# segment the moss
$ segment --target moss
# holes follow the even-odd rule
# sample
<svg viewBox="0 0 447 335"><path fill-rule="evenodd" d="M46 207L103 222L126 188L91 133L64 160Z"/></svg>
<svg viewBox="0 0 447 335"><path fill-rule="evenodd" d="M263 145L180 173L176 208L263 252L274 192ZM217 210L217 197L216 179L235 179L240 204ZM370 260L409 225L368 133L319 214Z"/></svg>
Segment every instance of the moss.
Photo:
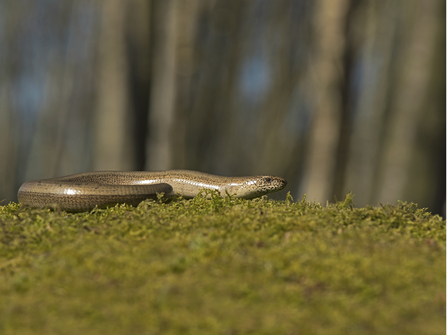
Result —
<svg viewBox="0 0 447 335"><path fill-rule="evenodd" d="M180 199L167 203L160 201L145 201L135 208L123 205L103 210L96 209L88 213L70 214L65 212L24 208L14 203L0 207L0 334L33 334L37 333L92 334L102 333L117 334L141 333L150 334L359 334L445 334L445 221L410 203L400 202L396 205L356 208L350 193L344 201L326 207L303 200L295 202L289 194L285 201L272 201L265 197L252 200L221 198L212 193L189 200Z"/></svg>

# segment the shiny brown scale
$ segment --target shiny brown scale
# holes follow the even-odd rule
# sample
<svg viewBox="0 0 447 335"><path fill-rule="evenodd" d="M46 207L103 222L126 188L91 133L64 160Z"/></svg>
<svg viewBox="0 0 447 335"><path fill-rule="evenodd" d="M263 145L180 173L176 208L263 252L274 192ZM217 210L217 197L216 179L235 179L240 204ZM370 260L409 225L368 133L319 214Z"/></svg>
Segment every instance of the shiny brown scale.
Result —
<svg viewBox="0 0 447 335"><path fill-rule="evenodd" d="M227 177L186 170L170 170L155 172L123 172L105 171L76 174L58 178L32 181L25 182L18 191L18 198L21 203L33 207L52 207L70 211L84 211L93 209L96 205L101 208L120 203L135 205L146 199L155 199L158 193L164 193L167 198L180 194L185 198L193 198L203 189L217 190L222 196L229 194L239 198L252 198L279 191L283 189L287 183L283 178L268 176Z"/></svg>

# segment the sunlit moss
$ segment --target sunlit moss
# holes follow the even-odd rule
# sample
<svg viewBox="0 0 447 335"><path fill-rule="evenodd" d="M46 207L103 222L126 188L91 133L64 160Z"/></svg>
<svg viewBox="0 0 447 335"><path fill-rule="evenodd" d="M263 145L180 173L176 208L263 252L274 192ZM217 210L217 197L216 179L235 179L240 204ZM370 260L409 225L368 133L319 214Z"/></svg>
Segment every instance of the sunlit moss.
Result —
<svg viewBox="0 0 447 335"><path fill-rule="evenodd" d="M303 200L295 202L289 194L285 201L272 201L266 197L250 200L219 197L211 192L190 200L179 199L166 203L161 200L144 202L135 208L124 205L77 214L55 211L23 208L15 203L0 207L0 333L5 334L59 333L70 334L132 334L137 333L162 334L359 334L436 334L445 332L445 221L410 203L400 202L396 205L356 208L351 194L342 202L325 207Z"/></svg>

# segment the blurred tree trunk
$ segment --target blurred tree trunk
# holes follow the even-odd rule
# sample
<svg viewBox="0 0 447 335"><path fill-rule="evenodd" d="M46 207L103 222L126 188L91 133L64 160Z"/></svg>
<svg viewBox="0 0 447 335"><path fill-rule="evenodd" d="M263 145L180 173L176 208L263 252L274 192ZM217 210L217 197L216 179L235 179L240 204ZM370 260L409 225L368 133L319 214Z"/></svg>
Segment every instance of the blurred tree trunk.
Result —
<svg viewBox="0 0 447 335"><path fill-rule="evenodd" d="M133 115L129 110L130 105L128 87L129 79L128 74L129 70L126 56L125 23L127 6L125 2L118 0L103 0L101 4L100 30L98 51L99 55L98 70L98 86L95 127L94 131L93 166L94 170L102 169L113 170L130 170L134 168L134 143L131 134L133 122Z"/></svg>
<svg viewBox="0 0 447 335"><path fill-rule="evenodd" d="M208 1L198 0L179 1L177 11L182 15L177 15L177 19L175 35L176 41L175 50L175 80L176 84L175 101L174 107L175 111L175 121L171 130L172 156L171 166L175 168L186 168L188 163L188 157L190 153L187 143L187 133L190 131L200 131L194 127L194 122L189 123L192 103L192 92L194 91L193 82L194 75L198 67L197 54L195 51L196 34L198 30L199 20L199 15L208 5Z"/></svg>
<svg viewBox="0 0 447 335"><path fill-rule="evenodd" d="M142 170L145 168L146 158L149 106L149 97L151 85L151 30L152 32L151 18L152 0L127 0L128 10L126 20L127 62L129 70L129 86L131 101L131 109L133 113L133 122L132 127L134 132L132 138L134 144L135 156L135 170Z"/></svg>
<svg viewBox="0 0 447 335"><path fill-rule="evenodd" d="M437 73L433 69L433 62L437 43L439 43L437 31L440 20L434 20L440 10L440 2L434 1L415 1L412 9L401 15L407 15L403 21L404 25L402 32L402 46L399 50L395 67L396 84L397 88L390 109L391 114L386 126L386 138L384 144L376 187L376 201L393 203L409 193L410 188L416 190L412 195L413 202L425 197L417 197L423 190L419 187L413 187L415 181L410 178L413 166L418 165L420 172L425 169L428 177L430 169L423 168L426 162L417 158L418 143L417 139L418 129L421 121L433 114L433 110L426 109L430 106L429 92L435 88L430 85L433 80L432 75Z"/></svg>
<svg viewBox="0 0 447 335"><path fill-rule="evenodd" d="M378 200L373 197L377 186L375 180L378 168L380 154L383 142L383 132L387 114L389 100L391 95L392 81L393 44L396 38L396 27L397 23L396 12L390 9L388 3L369 0L363 3L363 8L354 19L357 23L356 43L362 63L369 64L370 69L364 70L357 88L358 95L355 107L356 112L354 116L352 137L350 145L350 154L344 191L345 194L351 191L355 193L355 204L362 206Z"/></svg>
<svg viewBox="0 0 447 335"><path fill-rule="evenodd" d="M230 166L235 161L240 163L235 153L239 150L240 146L233 146L232 142L240 133L233 125L235 114L231 104L234 92L236 91L241 49L240 45L244 36L240 30L246 2L231 0L218 0L213 3L208 1L201 1L198 16L195 38L194 58L196 63L201 65L191 78L190 87L191 104L188 113L186 140L189 155L186 160L186 167L194 169L201 169L208 172L220 174L231 173ZM233 155L230 159L225 155L229 152Z"/></svg>
<svg viewBox="0 0 447 335"><path fill-rule="evenodd" d="M305 74L304 67L296 66L307 59L303 56L306 52L304 47L309 41L310 37L306 28L311 20L302 13L306 10L311 11L312 7L305 4L291 1L263 2L266 17L262 18L264 27L260 38L262 42L260 53L267 59L267 71L271 73L267 94L260 94L259 107L255 106L258 110L251 121L258 124L255 134L249 143L250 147L248 159L247 173L285 175L289 167L293 165L288 178L290 185L297 185L303 158L302 134L296 129L303 125L293 125L290 120L297 119L301 121L303 116L291 117L292 114L298 115L303 114L301 106L296 105L301 87L300 82ZM275 194L271 197L284 197L280 194Z"/></svg>
<svg viewBox="0 0 447 335"><path fill-rule="evenodd" d="M234 0L230 1L220 0L215 5L210 15L210 27L218 45L209 49L207 59L213 56L214 60L210 62L214 69L210 70L204 90L208 92L205 102L211 102L212 106L207 110L212 110L212 114L206 116L210 126L202 136L201 144L208 152L210 159L201 159L210 171L220 174L233 175L254 173L258 167L252 158L255 147L263 144L257 140L258 118L260 111L258 105L254 108L241 98L242 78L245 66L249 66L258 51L261 59L265 57L263 49L256 51L256 46L261 38L265 16L262 9L266 2L246 2ZM206 106L201 113L206 113ZM245 23L252 22L251 26ZM219 78L217 83L213 81ZM213 139L210 143L208 139ZM260 66L259 71L263 70Z"/></svg>
<svg viewBox="0 0 447 335"><path fill-rule="evenodd" d="M4 143L0 147L0 205L5 205L4 200L15 198L16 191L16 181L19 176L18 172L20 164L18 152L20 138L19 140L18 136L19 132L17 128L19 122L14 116L10 107L12 103L9 97L11 96L10 92L11 88L8 84L8 79L4 82L2 82L2 89L0 92L0 110L4 112L0 112L0 143ZM10 74L9 75L3 66L0 70L0 78L8 78Z"/></svg>
<svg viewBox="0 0 447 335"><path fill-rule="evenodd" d="M9 15L1 15L3 25L0 35L0 42L3 47L1 60L0 73L0 144L0 180L0 205L4 205L16 197L16 182L21 179L24 169L23 155L20 155L20 150L23 145L24 140L19 135L21 130L20 123L20 116L14 110L13 92L14 80L18 73L20 68L20 62L18 58L13 56L13 52L17 52L18 47L17 42L20 38L20 22L19 18L22 13L15 2L6 4Z"/></svg>
<svg viewBox="0 0 447 335"><path fill-rule="evenodd" d="M173 124L175 120L176 78L176 51L177 33L176 26L178 18L177 12L178 2L174 0L154 0L152 12L152 39L152 71L149 114L149 129L146 162L146 170L163 170L172 168L172 161L174 153L173 142Z"/></svg>
<svg viewBox="0 0 447 335"><path fill-rule="evenodd" d="M333 187L336 175L337 157L343 118L343 85L345 78L344 58L346 45L345 22L350 4L350 0L320 0L315 4L314 23L314 37L315 43L313 56L309 68L313 90L312 94L314 101L313 112L309 143L307 150L308 154L303 177L302 193L306 193L309 200L325 203L329 200L333 200Z"/></svg>

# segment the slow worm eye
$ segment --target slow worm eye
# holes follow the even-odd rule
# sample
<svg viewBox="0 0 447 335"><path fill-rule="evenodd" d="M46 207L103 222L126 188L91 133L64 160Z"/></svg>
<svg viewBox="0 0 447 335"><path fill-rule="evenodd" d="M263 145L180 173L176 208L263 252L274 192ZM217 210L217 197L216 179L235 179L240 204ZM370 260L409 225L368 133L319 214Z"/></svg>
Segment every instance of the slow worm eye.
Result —
<svg viewBox="0 0 447 335"><path fill-rule="evenodd" d="M266 177L265 179L265 183L266 182L270 183L271 182L271 178L270 177Z"/></svg>

